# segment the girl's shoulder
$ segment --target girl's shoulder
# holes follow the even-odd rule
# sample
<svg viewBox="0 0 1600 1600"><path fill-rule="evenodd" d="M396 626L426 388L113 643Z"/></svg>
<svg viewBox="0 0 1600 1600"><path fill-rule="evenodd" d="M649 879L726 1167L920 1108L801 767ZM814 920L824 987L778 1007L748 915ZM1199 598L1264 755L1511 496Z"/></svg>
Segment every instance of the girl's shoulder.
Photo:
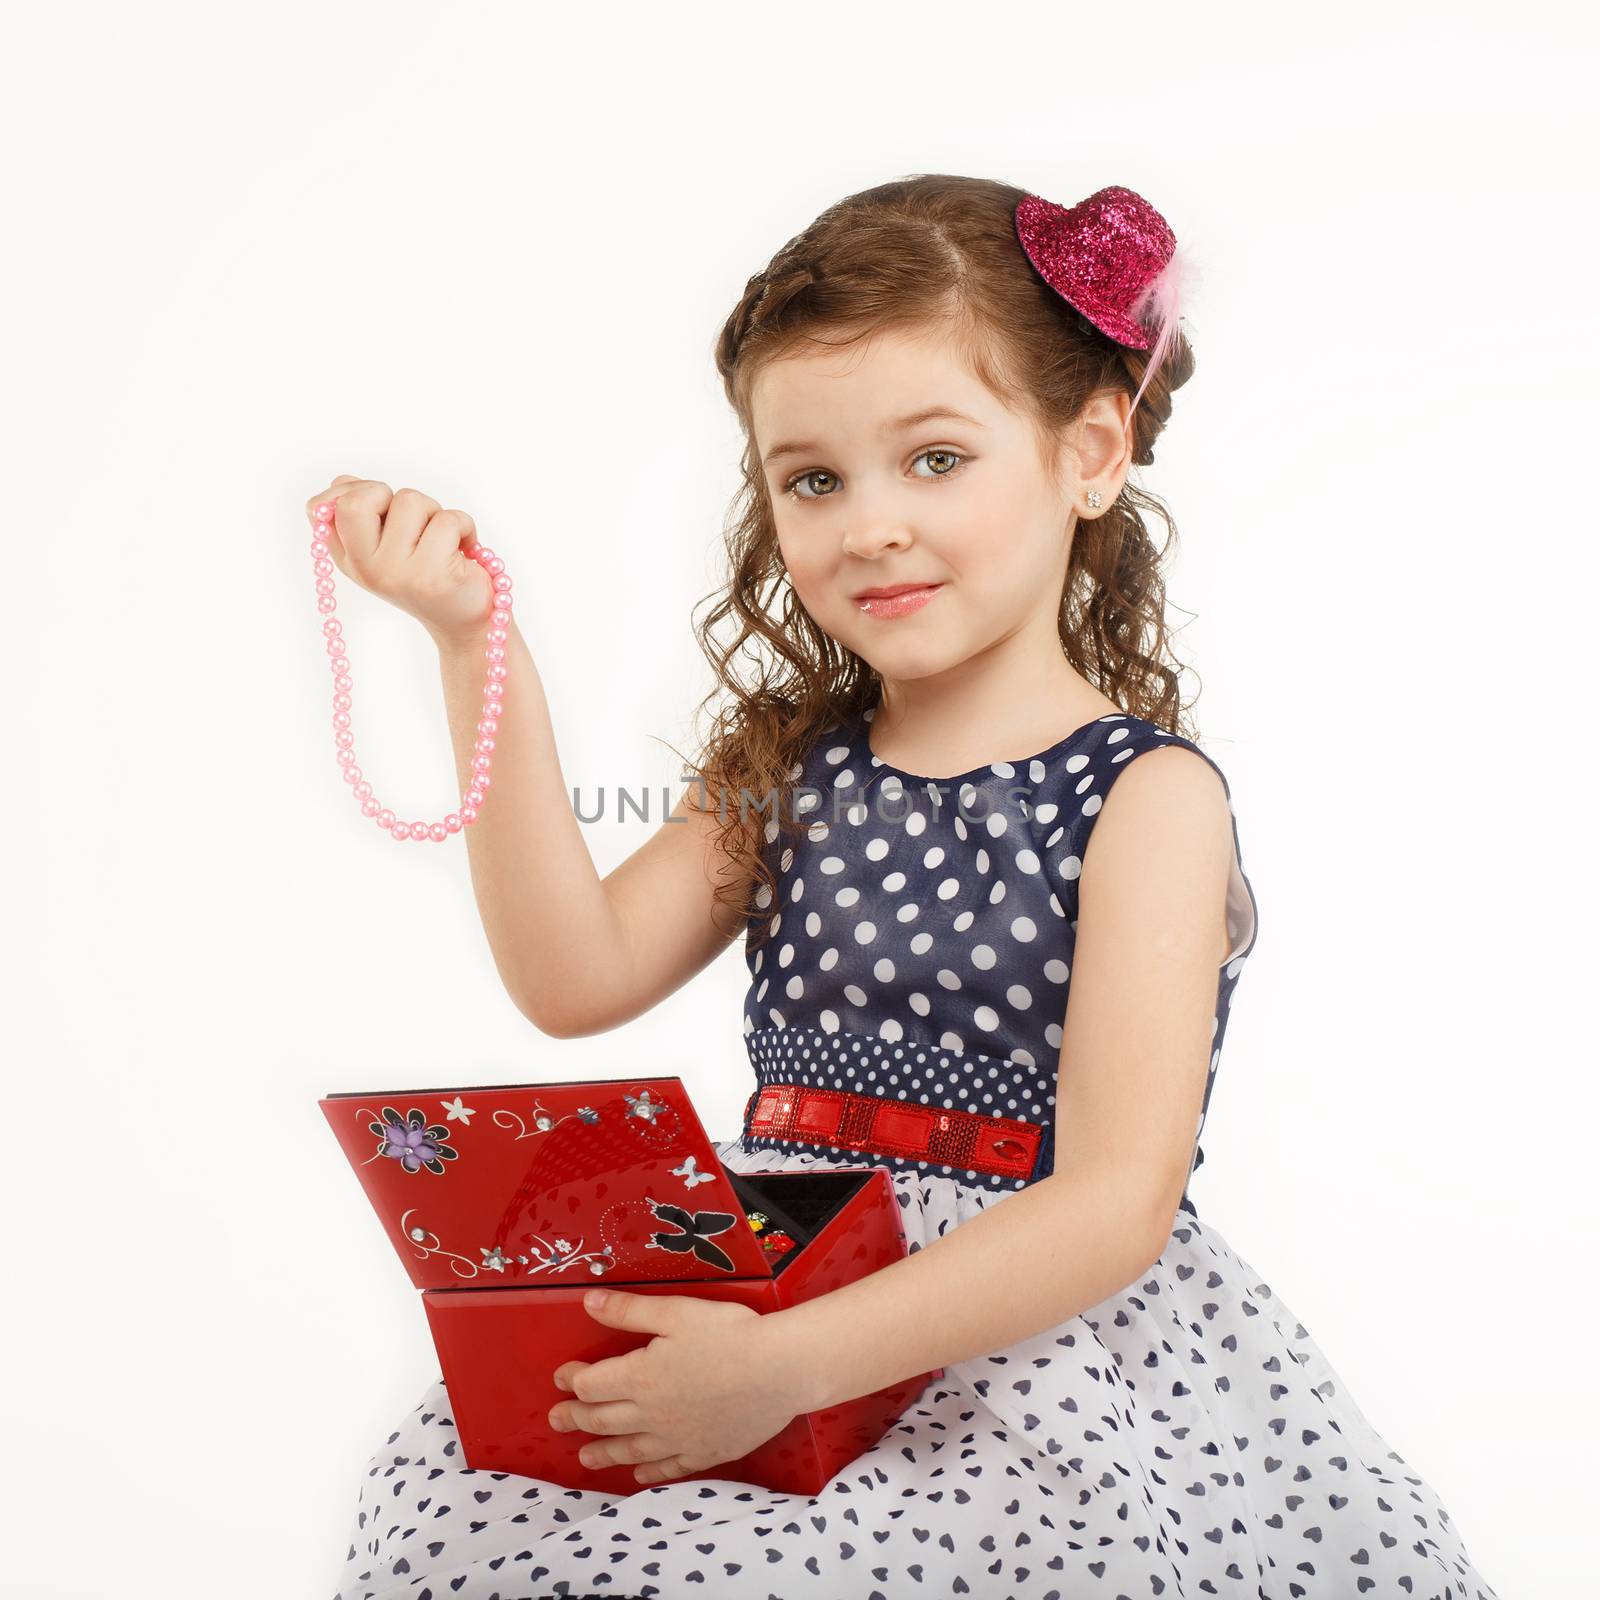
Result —
<svg viewBox="0 0 1600 1600"><path fill-rule="evenodd" d="M1032 798L1032 817L1047 874L1065 890L1068 914L1075 918L1077 884L1091 830L1122 773L1153 751L1178 748L1192 753L1208 766L1220 782L1233 844L1226 924L1234 941L1229 960L1237 959L1254 945L1258 922L1256 896L1243 867L1237 815L1231 786L1222 765L1195 740L1137 716L1125 714L1101 718L1089 726L1087 738L1062 756Z"/></svg>
<svg viewBox="0 0 1600 1600"><path fill-rule="evenodd" d="M1055 823L1062 830L1085 836L1121 775L1141 757L1155 751L1176 748L1186 750L1208 766L1220 782L1230 813L1234 805L1231 787L1222 766L1196 740L1171 731L1143 717L1127 713L1113 713L1084 724L1057 747L1017 769L1017 778L1027 784L1027 797L1036 821Z"/></svg>
<svg viewBox="0 0 1600 1600"><path fill-rule="evenodd" d="M1147 719L1130 714L1119 713L1098 719L1093 725L1099 736L1088 748L1087 764L1096 766L1104 787L1108 787L1135 759L1153 750L1176 747L1188 750L1209 766L1219 779L1231 805L1232 797L1227 776L1219 762L1194 739L1167 729Z"/></svg>

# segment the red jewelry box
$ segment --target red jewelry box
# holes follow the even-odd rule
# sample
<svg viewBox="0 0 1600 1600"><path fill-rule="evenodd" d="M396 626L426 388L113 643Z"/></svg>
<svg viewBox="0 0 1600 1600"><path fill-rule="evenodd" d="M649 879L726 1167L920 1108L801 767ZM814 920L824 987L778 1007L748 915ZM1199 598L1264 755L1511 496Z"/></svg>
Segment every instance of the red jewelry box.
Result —
<svg viewBox="0 0 1600 1600"><path fill-rule="evenodd" d="M646 1344L654 1335L605 1327L584 1311L582 1296L592 1286L737 1301L766 1314L817 1297L905 1256L909 1251L887 1166L870 1165L825 1172L738 1174L719 1162L678 1077L659 1077L332 1094L318 1101L422 1299L468 1467L539 1477L569 1487L627 1494L640 1488L629 1463L590 1469L576 1455L594 1434L552 1430L547 1413L570 1394L556 1388L551 1374L567 1360L595 1362ZM883 1435L942 1368L823 1411L801 1415L754 1452L693 1476L736 1480L810 1496Z"/></svg>

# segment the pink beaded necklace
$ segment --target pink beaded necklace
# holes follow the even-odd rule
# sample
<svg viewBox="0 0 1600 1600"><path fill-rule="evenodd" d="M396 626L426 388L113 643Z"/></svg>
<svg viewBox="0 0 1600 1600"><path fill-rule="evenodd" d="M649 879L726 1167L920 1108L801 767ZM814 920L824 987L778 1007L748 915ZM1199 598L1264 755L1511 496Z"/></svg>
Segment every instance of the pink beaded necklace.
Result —
<svg viewBox="0 0 1600 1600"><path fill-rule="evenodd" d="M484 703L471 767L475 774L459 810L434 823L398 821L393 811L382 806L355 760L350 714L352 681L340 622L334 618L333 565L328 552L328 535L334 516L333 500L314 507L315 533L310 549L314 564L318 610L324 615L323 630L334 678L333 723L338 762L363 812L395 839L440 842L476 820L488 788L499 715L504 708L505 644L512 600L512 581L495 552L475 543L467 553L490 575L496 594L487 637Z"/></svg>

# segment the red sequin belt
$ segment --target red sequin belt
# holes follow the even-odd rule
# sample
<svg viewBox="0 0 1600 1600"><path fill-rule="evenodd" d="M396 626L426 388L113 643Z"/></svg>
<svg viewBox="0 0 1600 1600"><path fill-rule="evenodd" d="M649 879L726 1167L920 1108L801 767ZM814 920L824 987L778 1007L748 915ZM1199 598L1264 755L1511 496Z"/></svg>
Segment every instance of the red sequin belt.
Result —
<svg viewBox="0 0 1600 1600"><path fill-rule="evenodd" d="M753 1093L746 1106L746 1132L752 1136L875 1152L904 1159L1006 1177L1027 1178L1033 1170L1044 1128L1025 1121L807 1085L767 1084Z"/></svg>

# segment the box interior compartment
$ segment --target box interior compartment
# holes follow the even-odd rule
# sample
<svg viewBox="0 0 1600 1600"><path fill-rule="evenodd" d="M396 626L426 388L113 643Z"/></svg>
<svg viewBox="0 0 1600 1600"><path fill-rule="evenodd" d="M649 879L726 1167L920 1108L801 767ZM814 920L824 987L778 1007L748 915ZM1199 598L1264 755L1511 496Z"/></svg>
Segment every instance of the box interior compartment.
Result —
<svg viewBox="0 0 1600 1600"><path fill-rule="evenodd" d="M788 1233L797 1242L794 1250L770 1259L774 1277L801 1252L868 1179L871 1174L842 1172L784 1173L739 1173L723 1165L723 1169L745 1209L765 1212L771 1228Z"/></svg>

